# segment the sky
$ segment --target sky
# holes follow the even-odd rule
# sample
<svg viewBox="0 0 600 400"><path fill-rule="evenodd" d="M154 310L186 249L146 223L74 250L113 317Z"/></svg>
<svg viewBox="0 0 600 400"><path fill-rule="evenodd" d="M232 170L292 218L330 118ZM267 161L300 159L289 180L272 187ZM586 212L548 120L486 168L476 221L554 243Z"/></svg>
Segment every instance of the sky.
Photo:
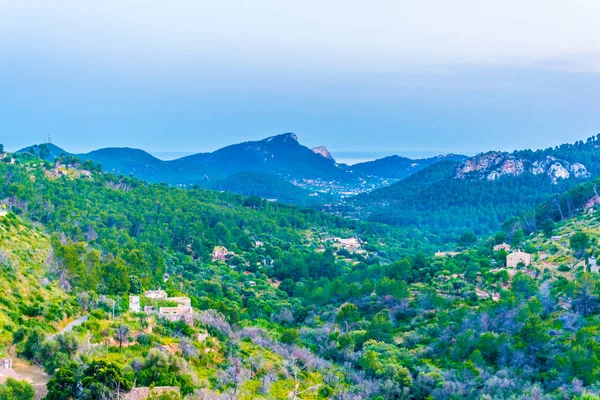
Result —
<svg viewBox="0 0 600 400"><path fill-rule="evenodd" d="M0 141L9 151L43 141L49 134L53 142L71 152L85 152L99 147L124 146L141 148L166 158L203 151L210 151L229 144L258 139L284 132L296 132L301 143L311 147L325 144L334 155L348 160L395 153L414 156L453 152L473 155L481 151L547 147L586 138L600 132L600 2L593 0L541 0L489 2L477 0L363 1L301 1L105 0L101 2L0 0Z"/></svg>

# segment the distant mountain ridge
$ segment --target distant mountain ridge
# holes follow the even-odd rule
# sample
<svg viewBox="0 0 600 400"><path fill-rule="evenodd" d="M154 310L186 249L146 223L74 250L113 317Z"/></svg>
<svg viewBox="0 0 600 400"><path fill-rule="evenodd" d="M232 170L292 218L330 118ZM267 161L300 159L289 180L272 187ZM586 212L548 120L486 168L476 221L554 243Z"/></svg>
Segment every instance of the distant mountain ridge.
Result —
<svg viewBox="0 0 600 400"><path fill-rule="evenodd" d="M296 196L298 203L306 204L309 193L318 199L332 198L324 193L318 194L315 187L303 186L303 182L340 182L339 191L347 192L355 187L360 188L366 178L376 187L380 187L385 184L394 183L387 181L402 179L427 166L448 158L463 160L465 156L449 155L420 160L416 160L395 156L351 166L338 163L324 145L311 149L299 143L298 138L295 133L285 133L256 141L249 141L224 147L213 152L200 153L173 160L162 160L143 150L131 148L103 148L83 154L71 153L53 144L35 145L24 148L19 152L30 152L40 157L53 161L62 154L101 165L104 170L119 175L130 175L149 182L162 182L174 185L197 185L207 188L217 188L235 191L237 187L244 189L237 192L248 195L255 194L265 197L284 198L288 201ZM250 182L256 184L254 192L249 184L241 185L240 176L248 178ZM298 191L289 189L288 182L292 182L298 186ZM281 196L276 196L279 189Z"/></svg>
<svg viewBox="0 0 600 400"><path fill-rule="evenodd" d="M479 234L487 234L500 227L507 218L529 211L536 205L554 195L563 193L572 187L593 178L600 177L600 134L583 141L534 151L528 150L515 151L511 153L494 151L482 153L462 161L446 161L437 163L421 170L405 179L390 185L359 196L353 200L355 216L389 224L407 226L433 226L436 234L448 236L457 235L466 230L472 230Z"/></svg>
<svg viewBox="0 0 600 400"><path fill-rule="evenodd" d="M278 175L285 178L314 179L320 178L329 179L344 179L345 171L336 164L335 160L325 158L299 143L296 135L291 132L266 138L259 141L252 141L228 146L211 153L201 153L171 161L174 168L180 171L211 167L218 171L221 175L226 176L240 172L258 172Z"/></svg>
<svg viewBox="0 0 600 400"><path fill-rule="evenodd" d="M391 179L403 179L425 168L442 161L464 161L468 159L466 155L448 154L429 158L419 159L412 159L395 155L390 156L372 161L359 163L352 165L349 169L362 176L367 175L371 175Z"/></svg>

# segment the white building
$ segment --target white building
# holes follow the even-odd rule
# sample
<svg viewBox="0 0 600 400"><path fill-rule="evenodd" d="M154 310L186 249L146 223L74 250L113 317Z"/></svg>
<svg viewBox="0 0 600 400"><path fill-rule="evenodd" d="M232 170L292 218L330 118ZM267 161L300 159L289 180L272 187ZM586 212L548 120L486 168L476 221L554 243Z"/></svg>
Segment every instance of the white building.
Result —
<svg viewBox="0 0 600 400"><path fill-rule="evenodd" d="M140 300L140 296L130 296L129 307L130 312L133 312L137 313L141 311Z"/></svg>
<svg viewBox="0 0 600 400"><path fill-rule="evenodd" d="M597 264L597 261L595 257L591 257L588 259L590 270L590 271L594 273L598 273L599 272L599 268Z"/></svg>

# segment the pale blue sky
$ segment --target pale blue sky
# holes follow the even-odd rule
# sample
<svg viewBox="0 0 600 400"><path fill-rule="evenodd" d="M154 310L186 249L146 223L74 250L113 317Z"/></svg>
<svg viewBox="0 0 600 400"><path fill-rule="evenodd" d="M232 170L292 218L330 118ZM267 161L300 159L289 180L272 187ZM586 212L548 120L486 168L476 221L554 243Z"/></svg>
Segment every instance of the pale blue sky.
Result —
<svg viewBox="0 0 600 400"><path fill-rule="evenodd" d="M85 151L104 146L133 146L156 152L185 152L208 151L235 142L257 139L293 130L307 146L327 145L334 154L355 151L425 154L452 152L472 153L490 149L536 148L582 139L600 131L600 24L596 23L600 8L598 1L511 0L500 2L427 0L421 1L232 1L208 2L197 0L161 1L0 1L0 142L11 150L42 140L49 133L55 143L72 151Z"/></svg>

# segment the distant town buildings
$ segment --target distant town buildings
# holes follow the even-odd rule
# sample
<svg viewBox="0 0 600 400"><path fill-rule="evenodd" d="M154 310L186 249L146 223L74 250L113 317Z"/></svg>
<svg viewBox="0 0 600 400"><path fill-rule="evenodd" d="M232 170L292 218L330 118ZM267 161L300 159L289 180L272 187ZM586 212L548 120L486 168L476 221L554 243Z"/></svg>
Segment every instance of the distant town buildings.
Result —
<svg viewBox="0 0 600 400"><path fill-rule="evenodd" d="M506 263L507 267L516 268L520 264L527 266L531 265L532 259L530 254L518 250L513 252L507 256Z"/></svg>

